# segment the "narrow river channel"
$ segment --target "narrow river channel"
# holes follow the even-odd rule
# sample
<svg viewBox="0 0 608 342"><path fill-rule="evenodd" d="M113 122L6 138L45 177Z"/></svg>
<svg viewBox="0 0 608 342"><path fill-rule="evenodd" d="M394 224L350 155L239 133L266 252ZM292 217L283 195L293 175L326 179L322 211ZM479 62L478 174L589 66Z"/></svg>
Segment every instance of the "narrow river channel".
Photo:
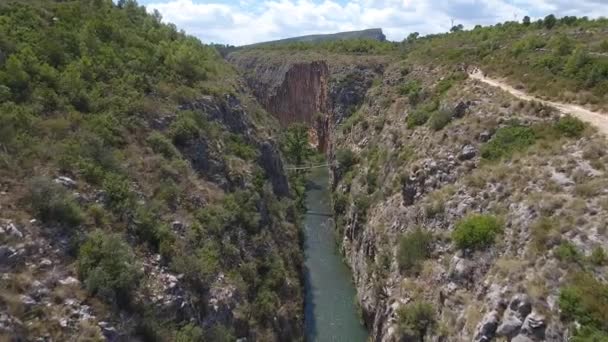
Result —
<svg viewBox="0 0 608 342"><path fill-rule="evenodd" d="M332 217L325 215L331 213L328 169L312 169L309 178L309 188L307 192L306 204L308 212L305 218L305 306L305 319L306 341L311 342L315 341L322 342L340 341L351 342L362 342L367 340L368 333L360 322L355 304L355 289L352 283L350 270L343 262L336 246Z"/></svg>

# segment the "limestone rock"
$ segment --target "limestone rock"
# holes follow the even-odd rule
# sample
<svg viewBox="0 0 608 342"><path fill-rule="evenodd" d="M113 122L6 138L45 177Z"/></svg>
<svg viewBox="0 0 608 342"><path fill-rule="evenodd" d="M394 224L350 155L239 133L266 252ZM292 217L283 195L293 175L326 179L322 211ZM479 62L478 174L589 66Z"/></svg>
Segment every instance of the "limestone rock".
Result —
<svg viewBox="0 0 608 342"><path fill-rule="evenodd" d="M465 160L469 160L475 157L477 153L477 151L475 147L471 145L465 145L460 153L458 158L463 161Z"/></svg>
<svg viewBox="0 0 608 342"><path fill-rule="evenodd" d="M67 188L72 189L76 187L77 183L72 179L66 176L60 176L54 179L55 184L56 183L62 185Z"/></svg>
<svg viewBox="0 0 608 342"><path fill-rule="evenodd" d="M545 337L546 322L546 318L542 315L536 312L533 312L527 316L523 324L522 328L522 332L529 336L534 337L539 340L543 340Z"/></svg>
<svg viewBox="0 0 608 342"><path fill-rule="evenodd" d="M264 142L261 146L260 164L271 181L275 195L282 197L289 196L289 187L287 178L283 169L283 163L279 155L279 153L275 145L270 142Z"/></svg>
<svg viewBox="0 0 608 342"><path fill-rule="evenodd" d="M499 315L498 311L494 310L487 313L483 318L477 329L478 332L475 338L476 341L485 342L491 341L495 336L498 325L499 319Z"/></svg>

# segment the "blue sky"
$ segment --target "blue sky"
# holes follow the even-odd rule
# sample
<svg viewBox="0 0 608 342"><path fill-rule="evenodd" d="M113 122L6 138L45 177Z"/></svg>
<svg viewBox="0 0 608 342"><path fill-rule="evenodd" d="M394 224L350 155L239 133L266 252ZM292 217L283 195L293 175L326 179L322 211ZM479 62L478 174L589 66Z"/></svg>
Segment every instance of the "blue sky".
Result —
<svg viewBox="0 0 608 342"><path fill-rule="evenodd" d="M453 20L455 24L463 24L467 29L477 24L487 25L514 19L521 20L526 14L535 19L553 13L559 16L570 15L595 17L608 15L608 0L208 0L140 0L139 3L146 6L149 10L158 9L166 22L172 22L182 29L206 42L227 43L237 45L246 44L308 34L328 33L377 27L382 28L389 40L401 40L411 32L417 31L423 34L445 32L449 29Z"/></svg>

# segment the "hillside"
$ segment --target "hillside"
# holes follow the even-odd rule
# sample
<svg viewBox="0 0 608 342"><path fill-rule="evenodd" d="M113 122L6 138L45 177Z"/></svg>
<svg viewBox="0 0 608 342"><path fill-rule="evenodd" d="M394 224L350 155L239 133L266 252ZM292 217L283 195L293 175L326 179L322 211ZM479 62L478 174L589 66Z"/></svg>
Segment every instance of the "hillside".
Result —
<svg viewBox="0 0 608 342"><path fill-rule="evenodd" d="M365 39L381 41L385 41L386 37L385 36L380 28L373 28L375 29L370 29L355 31L342 32L330 34L319 34L294 37L278 40L242 46L244 48L258 47L264 45L271 45L302 42L309 43L316 43L328 41L346 40L355 39Z"/></svg>
<svg viewBox="0 0 608 342"><path fill-rule="evenodd" d="M247 92L242 80L214 49L162 22L159 14L150 15L134 1L94 1L3 1L0 5L0 286L0 340L229 341L239 338L265 341L302 339L301 251L297 213L275 139L276 123Z"/></svg>
<svg viewBox="0 0 608 342"><path fill-rule="evenodd" d="M606 120L608 73L604 49L607 20L548 17L536 23L508 23L425 37L412 34L400 44L361 41L288 44L248 49L231 53L228 59L239 68L262 105L272 114L277 103L289 102L291 110L273 113L288 119L293 112L306 118L325 138L323 145L332 163L333 206L340 249L353 274L362 317L374 341L502 341L604 341L608 335L606 300L608 271L606 253L608 208L606 162L606 136L568 110L577 106L594 112L602 125ZM517 97L492 85L503 84L526 95ZM299 99L312 99L302 102L290 100L291 89L298 89ZM323 87L309 87L308 79L316 79ZM478 67L483 73L478 77L468 77ZM319 130L318 121L330 123Z"/></svg>

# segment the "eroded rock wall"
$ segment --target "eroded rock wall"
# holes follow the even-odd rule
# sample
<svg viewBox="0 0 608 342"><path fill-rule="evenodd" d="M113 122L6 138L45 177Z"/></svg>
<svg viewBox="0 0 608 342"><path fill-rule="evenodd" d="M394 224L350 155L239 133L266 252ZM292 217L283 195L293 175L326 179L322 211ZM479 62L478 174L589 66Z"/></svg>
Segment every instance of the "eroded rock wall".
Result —
<svg viewBox="0 0 608 342"><path fill-rule="evenodd" d="M260 53L246 52L232 53L227 59L242 72L252 92L267 111L279 119L280 123L284 128L294 123L304 123L314 131L314 139L320 151L329 152L332 128L352 114L363 101L365 94L372 84L382 73L384 68L384 61L369 60L365 58L361 60L336 61L329 56L282 56L278 58Z"/></svg>

